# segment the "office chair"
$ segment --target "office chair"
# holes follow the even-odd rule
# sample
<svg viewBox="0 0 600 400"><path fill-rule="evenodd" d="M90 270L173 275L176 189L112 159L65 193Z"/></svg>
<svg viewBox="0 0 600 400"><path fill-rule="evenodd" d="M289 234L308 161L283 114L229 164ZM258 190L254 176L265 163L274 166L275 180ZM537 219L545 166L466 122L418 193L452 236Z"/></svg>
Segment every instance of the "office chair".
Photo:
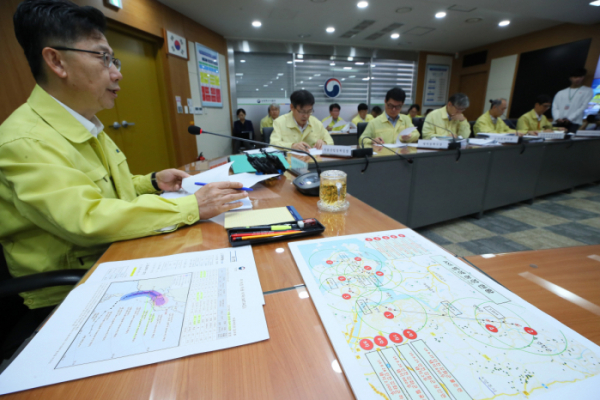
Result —
<svg viewBox="0 0 600 400"><path fill-rule="evenodd" d="M413 124L417 129L419 133L419 138L422 139L422 131L424 123L425 118L423 117L416 117L412 119Z"/></svg>
<svg viewBox="0 0 600 400"><path fill-rule="evenodd" d="M511 129L516 129L517 121L517 119L503 119L504 123Z"/></svg>
<svg viewBox="0 0 600 400"><path fill-rule="evenodd" d="M270 137L272 133L274 128L272 127L266 127L264 128L263 129L263 142L268 143L270 143Z"/></svg>
<svg viewBox="0 0 600 400"><path fill-rule="evenodd" d="M470 137L475 137L474 128L474 124L475 126L476 121L468 121L470 126Z"/></svg>
<svg viewBox="0 0 600 400"><path fill-rule="evenodd" d="M41 273L15 278L10 275L2 246L0 244L0 298L2 302L2 329L0 329L0 351L1 359L9 359L24 341L31 336L36 329L52 311L53 307L31 310L23 304L23 300L17 293L49 287L68 285L75 285L87 273L88 269L77 269L61 270Z"/></svg>
<svg viewBox="0 0 600 400"><path fill-rule="evenodd" d="M360 141L360 137L366 128L366 127L368 124L368 122L362 122L357 124L357 143L359 148L362 147Z"/></svg>

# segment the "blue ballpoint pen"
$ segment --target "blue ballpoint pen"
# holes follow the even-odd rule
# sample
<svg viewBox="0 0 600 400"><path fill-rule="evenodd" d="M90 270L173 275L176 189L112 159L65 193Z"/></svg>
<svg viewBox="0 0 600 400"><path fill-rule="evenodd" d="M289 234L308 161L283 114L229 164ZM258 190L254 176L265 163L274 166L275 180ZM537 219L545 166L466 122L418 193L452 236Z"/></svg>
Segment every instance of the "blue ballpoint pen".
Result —
<svg viewBox="0 0 600 400"><path fill-rule="evenodd" d="M242 188L236 190L252 191L254 190L251 188L242 187ZM206 183L195 182L195 185L202 186L206 185Z"/></svg>

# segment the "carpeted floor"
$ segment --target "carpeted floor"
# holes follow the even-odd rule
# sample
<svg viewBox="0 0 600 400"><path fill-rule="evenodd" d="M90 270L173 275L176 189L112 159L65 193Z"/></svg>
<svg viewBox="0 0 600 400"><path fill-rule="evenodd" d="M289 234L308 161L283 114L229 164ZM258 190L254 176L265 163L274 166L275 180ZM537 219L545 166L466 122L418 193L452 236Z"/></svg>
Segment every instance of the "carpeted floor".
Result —
<svg viewBox="0 0 600 400"><path fill-rule="evenodd" d="M531 205L522 203L486 212L482 218L466 217L418 229L419 233L459 256L465 256L494 253L500 253L596 244L600 244L600 185L589 185L577 189L571 193L558 193L536 199Z"/></svg>

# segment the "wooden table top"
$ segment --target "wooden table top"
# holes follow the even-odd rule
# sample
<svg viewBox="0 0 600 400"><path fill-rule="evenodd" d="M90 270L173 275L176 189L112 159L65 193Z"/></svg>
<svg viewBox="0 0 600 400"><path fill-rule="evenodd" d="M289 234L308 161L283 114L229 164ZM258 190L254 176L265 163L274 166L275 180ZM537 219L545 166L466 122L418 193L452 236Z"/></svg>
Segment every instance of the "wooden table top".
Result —
<svg viewBox="0 0 600 400"><path fill-rule="evenodd" d="M499 254L492 257L473 256L464 258L520 297L579 333L600 346L600 245L556 249Z"/></svg>
<svg viewBox="0 0 600 400"><path fill-rule="evenodd" d="M337 358L306 289L301 288L265 295L265 316L268 324L270 339L248 345L196 355L169 361L111 373L7 395L5 399L42 399L46 400L91 399L248 399L354 399L352 391L337 362Z"/></svg>
<svg viewBox="0 0 600 400"><path fill-rule="evenodd" d="M325 233L295 240L307 240L375 231L405 228L405 226L350 195L346 196L350 203L349 209L343 213L328 213L319 211L317 207L318 197L305 196L299 193L292 183L294 177L287 173L276 180L257 184L249 195L254 209L261 209L293 205L303 218L317 218L326 228ZM114 243L98 261L96 265L106 262L165 256L174 254L230 247L225 229L220 225L211 221L204 221L189 227L181 228L172 233L121 242ZM263 291L267 292L303 284L302 278L285 241L254 245L253 252Z"/></svg>

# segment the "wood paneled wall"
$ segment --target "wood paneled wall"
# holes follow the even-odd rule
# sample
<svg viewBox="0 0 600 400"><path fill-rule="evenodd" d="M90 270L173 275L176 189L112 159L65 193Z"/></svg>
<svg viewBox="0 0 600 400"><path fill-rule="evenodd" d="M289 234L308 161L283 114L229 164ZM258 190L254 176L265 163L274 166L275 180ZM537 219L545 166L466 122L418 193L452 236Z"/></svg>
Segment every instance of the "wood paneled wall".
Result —
<svg viewBox="0 0 600 400"><path fill-rule="evenodd" d="M156 38L159 43L163 43L163 29L167 29L186 38L187 40L200 43L222 54L227 58L226 41L222 36L200 25L192 20L155 0L128 0L123 2L124 8L119 10L108 5L102 0L73 0L80 5L90 5L102 11L108 19L151 35ZM1 45L0 70L0 94L0 123L4 121L13 111L26 101L35 83L22 50L14 35L12 16L21 0L0 0L0 41ZM170 124L177 165L183 165L192 161L197 157L195 137L187 133L187 128L193 119L192 114L177 114L176 109L175 96L181 96L182 99L191 98L187 61L176 57L171 57L162 52L162 67L169 111L166 117Z"/></svg>
<svg viewBox="0 0 600 400"><path fill-rule="evenodd" d="M423 114L427 111L423 107L423 92L425 81L427 55L438 55L455 57L453 53L445 53L421 51L419 52L417 76L417 82L414 102L420 105L422 114ZM457 59L453 59L453 63L451 69L451 74L449 90L449 96L458 91L459 81L458 68Z"/></svg>

